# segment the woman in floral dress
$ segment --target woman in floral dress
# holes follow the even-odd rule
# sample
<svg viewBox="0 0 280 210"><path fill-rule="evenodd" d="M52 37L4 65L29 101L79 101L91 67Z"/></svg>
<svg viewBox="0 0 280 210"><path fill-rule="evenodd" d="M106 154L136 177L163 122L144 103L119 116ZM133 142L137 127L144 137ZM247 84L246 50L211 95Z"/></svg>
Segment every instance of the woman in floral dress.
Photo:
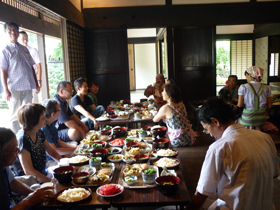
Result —
<svg viewBox="0 0 280 210"><path fill-rule="evenodd" d="M168 135L172 146L175 147L189 146L193 144L197 135L198 134L191 129L191 125L187 119L187 114L186 109L182 101L180 88L175 84L169 84L165 86L163 93L162 91L163 100L167 101L167 104L161 107L159 111L152 121L157 122L162 119L166 124L168 128Z"/></svg>

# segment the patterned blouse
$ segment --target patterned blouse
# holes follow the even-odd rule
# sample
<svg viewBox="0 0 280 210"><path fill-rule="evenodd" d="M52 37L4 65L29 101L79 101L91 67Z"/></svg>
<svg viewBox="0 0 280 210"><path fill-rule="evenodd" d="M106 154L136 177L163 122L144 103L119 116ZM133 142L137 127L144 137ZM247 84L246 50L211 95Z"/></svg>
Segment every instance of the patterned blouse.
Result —
<svg viewBox="0 0 280 210"><path fill-rule="evenodd" d="M187 114L185 106L182 102L181 105L177 106L171 103L167 103L168 107L171 109L172 117L169 119L166 118L166 123L168 127L168 133L172 147L180 147L185 146L192 145L193 141L191 136L189 132L190 131L187 118ZM177 133L179 132L181 134L174 135L174 132ZM170 133L173 132L173 134Z"/></svg>
<svg viewBox="0 0 280 210"><path fill-rule="evenodd" d="M33 168L40 172L41 173L46 176L48 173L46 169L46 153L44 145L45 137L45 136L42 130L39 130L37 133L37 140L35 144L31 139L24 131L20 131L17 135L17 138L19 142L19 149L22 150L23 148L27 150L30 153L33 166Z"/></svg>

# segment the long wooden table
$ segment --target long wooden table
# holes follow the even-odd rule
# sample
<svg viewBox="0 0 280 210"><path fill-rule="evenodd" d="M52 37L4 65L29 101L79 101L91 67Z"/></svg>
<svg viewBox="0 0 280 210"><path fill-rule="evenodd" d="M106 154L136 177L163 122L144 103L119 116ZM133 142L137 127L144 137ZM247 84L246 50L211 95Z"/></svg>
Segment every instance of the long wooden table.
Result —
<svg viewBox="0 0 280 210"><path fill-rule="evenodd" d="M185 181L179 167L175 171L180 179L180 188L178 192L173 195L164 195L159 191L157 187L151 188L145 188L133 189L125 188L123 193L115 197L107 198L102 197L96 194L96 189L99 187L90 187L92 191L91 197L83 201L73 204L69 204L61 203L55 200L46 205L42 205L35 208L44 209L83 209L87 207L94 208L98 208L107 209L112 206L121 209L127 207L131 207L139 205L144 206L153 206L157 207L171 205L175 205L182 209L190 203L190 198L188 190L186 186ZM112 179L110 183L118 183L119 177L121 173L122 168L127 164L123 162L115 163L115 170ZM55 186L55 193L65 188L73 185L70 183L62 184L58 182ZM76 170L80 169L77 165ZM162 171L159 169L159 173Z"/></svg>

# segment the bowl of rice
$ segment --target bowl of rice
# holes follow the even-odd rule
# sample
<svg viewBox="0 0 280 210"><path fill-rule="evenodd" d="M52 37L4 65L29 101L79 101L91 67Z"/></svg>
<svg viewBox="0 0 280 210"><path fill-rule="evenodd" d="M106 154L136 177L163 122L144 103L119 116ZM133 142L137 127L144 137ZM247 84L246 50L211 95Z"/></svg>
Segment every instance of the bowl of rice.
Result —
<svg viewBox="0 0 280 210"><path fill-rule="evenodd" d="M87 165L90 158L87 156L81 155L77 155L75 156L74 156L70 158L69 159L69 164L73 166L78 166Z"/></svg>
<svg viewBox="0 0 280 210"><path fill-rule="evenodd" d="M166 149L159 149L154 152L157 156L161 158L162 157L171 157L176 158L179 153L179 151L174 149L169 149L170 148Z"/></svg>
<svg viewBox="0 0 280 210"><path fill-rule="evenodd" d="M160 158L159 160L153 162L153 165L159 167L159 168L163 168L165 165L167 169L174 169L178 167L179 167L180 163L180 160L175 158L163 157L164 158Z"/></svg>
<svg viewBox="0 0 280 210"><path fill-rule="evenodd" d="M62 190L58 192L57 191L56 197L55 195L57 201L64 203L74 203L82 201L86 199L91 196L92 192L92 191L90 188L86 187L76 187L72 186L72 187L65 188Z"/></svg>

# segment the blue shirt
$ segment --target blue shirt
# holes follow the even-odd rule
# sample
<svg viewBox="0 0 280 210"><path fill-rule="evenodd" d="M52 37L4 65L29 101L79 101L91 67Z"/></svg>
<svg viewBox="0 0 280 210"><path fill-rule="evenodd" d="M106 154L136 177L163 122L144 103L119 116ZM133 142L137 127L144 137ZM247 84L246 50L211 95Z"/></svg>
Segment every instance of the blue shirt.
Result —
<svg viewBox="0 0 280 210"><path fill-rule="evenodd" d="M54 124L56 123L52 123L49 125L46 121L46 127L41 128L41 129L45 135L46 138L49 144L54 143L54 144L58 149L59 147L58 142L59 138L58 135L58 131L55 126ZM53 160L47 153L47 161L52 160Z"/></svg>
<svg viewBox="0 0 280 210"><path fill-rule="evenodd" d="M66 129L67 127L64 123L69 121L71 120L70 118L73 114L73 113L70 109L68 105L67 101L63 101L59 95L57 94L55 94L54 99L58 102L59 108L60 106L61 111L60 115L57 121L56 122L55 126L57 129L58 130Z"/></svg>

